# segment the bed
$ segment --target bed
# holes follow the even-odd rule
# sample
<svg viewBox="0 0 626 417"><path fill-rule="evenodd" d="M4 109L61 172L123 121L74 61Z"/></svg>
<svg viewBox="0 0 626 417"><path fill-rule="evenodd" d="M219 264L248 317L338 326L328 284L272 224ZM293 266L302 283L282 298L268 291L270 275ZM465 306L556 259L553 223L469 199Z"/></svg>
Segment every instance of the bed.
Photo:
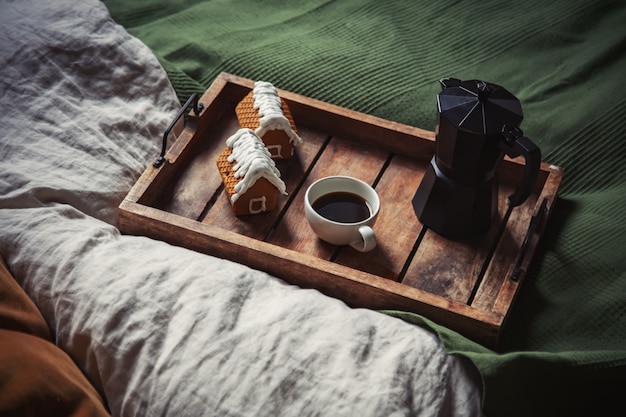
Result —
<svg viewBox="0 0 626 417"><path fill-rule="evenodd" d="M171 416L461 416L600 415L623 403L618 399L626 381L626 186L623 125L626 121L626 102L619 91L626 68L626 8L622 2L440 2L310 1L305 2L245 1L56 1L44 6L33 0L0 2L0 118L0 254L2 258L0 415L29 415L69 403L58 415ZM313 289L304 289L244 265L142 236L123 235L117 227L118 206L160 149L164 130L192 92L201 93L224 71L251 79L265 79L286 90L407 125L434 130L438 81L441 77L479 78L506 86L521 100L525 115L523 131L542 148L542 159L566 169L560 195L496 350L489 349L427 318L407 312L352 308ZM79 389L81 396L62 395Z"/></svg>

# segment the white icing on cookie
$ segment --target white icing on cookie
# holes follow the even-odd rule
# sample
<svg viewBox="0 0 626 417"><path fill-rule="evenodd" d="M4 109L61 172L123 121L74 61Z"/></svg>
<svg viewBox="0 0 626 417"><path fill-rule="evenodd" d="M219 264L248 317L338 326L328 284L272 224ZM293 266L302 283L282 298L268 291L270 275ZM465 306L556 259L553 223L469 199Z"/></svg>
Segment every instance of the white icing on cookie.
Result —
<svg viewBox="0 0 626 417"><path fill-rule="evenodd" d="M281 193L286 195L286 186L280 177L280 173L271 157L270 153L255 132L249 129L239 129L236 133L227 139L226 145L232 149L232 153L227 159L229 163L235 163L233 169L235 178L241 178L234 188L235 192L230 198L233 203L253 185L260 178L265 178L277 188Z"/></svg>
<svg viewBox="0 0 626 417"><path fill-rule="evenodd" d="M267 131L279 129L285 131L289 138L291 143L295 146L303 141L292 128L288 120L282 111L281 100L276 89L271 83L262 81L256 81L253 90L253 96L254 102L253 106L259 113L261 117L260 121L260 125L255 132L258 136L262 137Z"/></svg>

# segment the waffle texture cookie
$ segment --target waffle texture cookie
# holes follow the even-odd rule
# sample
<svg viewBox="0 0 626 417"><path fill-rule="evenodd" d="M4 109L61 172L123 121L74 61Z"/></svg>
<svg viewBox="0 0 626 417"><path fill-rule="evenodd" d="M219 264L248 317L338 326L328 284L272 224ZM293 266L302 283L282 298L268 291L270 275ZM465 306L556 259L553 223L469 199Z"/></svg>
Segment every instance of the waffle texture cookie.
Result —
<svg viewBox="0 0 626 417"><path fill-rule="evenodd" d="M234 212L238 216L261 213L276 209L279 194L286 194L286 186L282 180L281 175L263 142L253 130L241 128L225 142L227 146L217 159L216 163Z"/></svg>
<svg viewBox="0 0 626 417"><path fill-rule="evenodd" d="M251 129L260 137L274 159L287 159L293 156L296 148L302 141L298 133L290 110L286 102L279 97L277 90L270 82L257 81L252 91L246 95L236 107L235 111L241 128Z"/></svg>

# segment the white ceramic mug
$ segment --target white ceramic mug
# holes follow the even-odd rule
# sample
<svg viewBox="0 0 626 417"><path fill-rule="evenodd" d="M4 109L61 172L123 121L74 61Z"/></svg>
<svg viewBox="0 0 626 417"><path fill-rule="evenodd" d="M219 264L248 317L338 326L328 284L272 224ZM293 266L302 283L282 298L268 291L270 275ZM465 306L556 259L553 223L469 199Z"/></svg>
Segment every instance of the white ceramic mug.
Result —
<svg viewBox="0 0 626 417"><path fill-rule="evenodd" d="M364 252L370 251L376 247L376 237L372 228L378 215L380 207L380 200L376 192L370 185L356 178L344 176L330 176L319 179L308 187L305 194L305 211L306 217L312 229L323 240L334 245L349 245L359 251ZM314 208L321 197L327 198L334 193L345 193L354 194L361 198L367 205L369 213L363 215L364 218L354 221L345 219L333 220L324 216ZM337 209L341 210L341 204Z"/></svg>

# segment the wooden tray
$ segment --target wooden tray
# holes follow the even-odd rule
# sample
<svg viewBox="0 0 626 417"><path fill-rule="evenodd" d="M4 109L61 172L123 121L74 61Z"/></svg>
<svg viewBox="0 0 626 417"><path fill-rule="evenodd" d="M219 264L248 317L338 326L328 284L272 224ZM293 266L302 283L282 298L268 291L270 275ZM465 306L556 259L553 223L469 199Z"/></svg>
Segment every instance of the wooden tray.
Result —
<svg viewBox="0 0 626 417"><path fill-rule="evenodd" d="M222 73L200 99L204 107L197 117L191 114L159 169L150 164L119 207L119 228L124 233L148 236L201 252L229 259L267 272L298 286L317 289L354 307L400 310L417 313L489 347L495 347L501 329L510 310L555 200L562 176L561 168L543 163L534 192L523 205L511 210L505 202L522 176L523 161L506 159L499 165L500 189L499 213L489 233L479 237L452 240L443 238L422 226L414 214L411 201L434 150L434 133L356 112L279 89L279 94L288 104L304 143L297 148L295 158L277 163L290 195L282 197L277 211L239 218L233 215L215 163L217 156L225 147L225 140L239 128L233 107L252 89L254 81ZM317 179L329 175L351 175L372 184L381 197L381 211L375 227L379 245L371 253L360 253L349 247L336 247L319 240L310 229L304 217L303 196L307 186ZM519 275L511 278L516 265Z"/></svg>

